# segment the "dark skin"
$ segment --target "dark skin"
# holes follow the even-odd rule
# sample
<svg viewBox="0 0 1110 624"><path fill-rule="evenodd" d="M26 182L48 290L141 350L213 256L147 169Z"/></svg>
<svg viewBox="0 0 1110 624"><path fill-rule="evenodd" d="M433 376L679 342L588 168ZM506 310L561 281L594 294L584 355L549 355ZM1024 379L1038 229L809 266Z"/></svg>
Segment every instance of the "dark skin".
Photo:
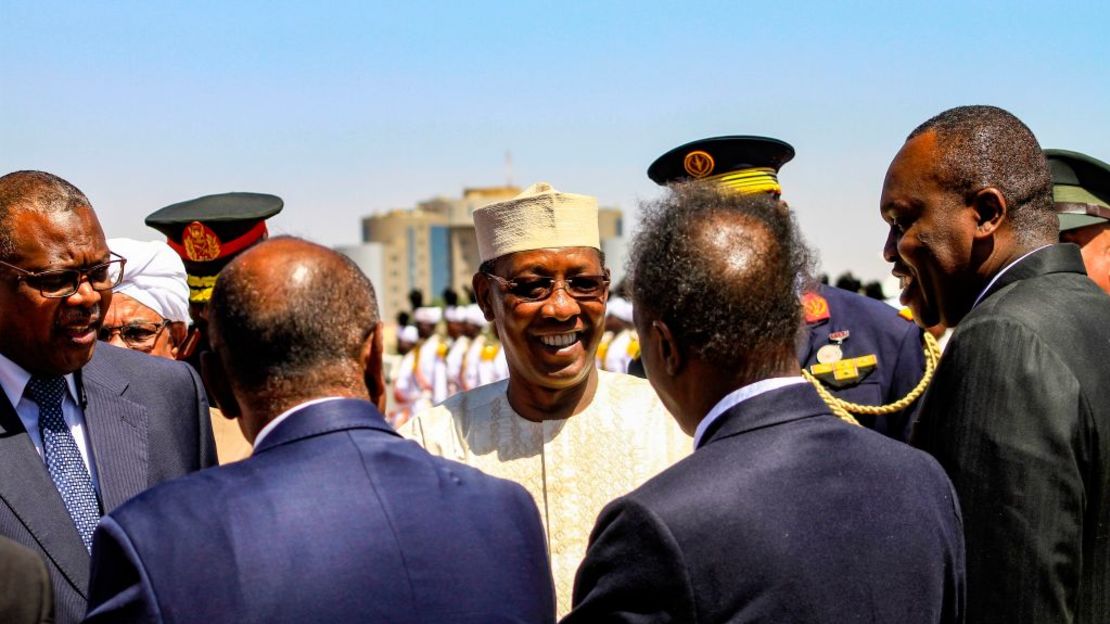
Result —
<svg viewBox="0 0 1110 624"><path fill-rule="evenodd" d="M1110 294L1110 221L1060 232L1060 241L1073 243L1079 245L1088 275L1101 289Z"/></svg>
<svg viewBox="0 0 1110 624"><path fill-rule="evenodd" d="M889 167L884 184L880 208L882 218L891 226L882 255L893 264L892 273L902 281L903 290L900 301L912 309L916 323L924 328L939 324L954 328L970 310L976 299L995 274L1033 248L1019 243L1011 226L1007 199L997 188L986 186L966 196L942 185L939 179L941 147L936 131L929 131L906 142Z"/></svg>
<svg viewBox="0 0 1110 624"><path fill-rule="evenodd" d="M704 359L696 350L683 343L651 307L659 302L634 301L634 324L640 337L641 359L649 381L665 406L685 433L693 437L698 425L715 405L727 395L741 387L769 378L796 376L799 366L792 338L775 348L760 349L751 354L751 360L736 368L724 367ZM706 260L719 269L712 271L731 279L744 280L744 270L759 270L745 267L747 260L743 252L737 253L736 241L750 241L760 236L768 236L767 230L724 218L709 220L701 229L701 243L698 247Z"/></svg>
<svg viewBox="0 0 1110 624"><path fill-rule="evenodd" d="M479 304L488 319L493 321L505 352L510 372L507 394L510 405L520 416L535 422L567 418L584 410L592 401L597 385L595 354L602 335L607 293L597 299L581 300L571 297L563 287L556 288L547 299L535 302L519 302L484 274L474 275L472 284ZM577 275L596 275L605 273L598 250L586 247L572 247L532 250L513 253L499 258L495 264L495 274L507 279L538 275L562 280ZM543 340L561 336L572 341L568 346L547 346Z"/></svg>
<svg viewBox="0 0 1110 624"><path fill-rule="evenodd" d="M369 400L384 412L386 387L382 365L383 343L381 322L370 328L356 356L323 364L313 374L310 381L289 380L278 388L262 391L245 388L227 364L227 347L221 336L219 318L209 318L209 332L213 350L202 354L202 369L206 383L227 418L237 418L245 438L252 443L263 428L281 413L304 402L318 398L337 397ZM277 305L289 283L301 279L326 279L342 269L343 263L336 254L294 239L277 239L252 248L233 261L240 267L237 283L269 294L262 297L260 314Z"/></svg>
<svg viewBox="0 0 1110 624"><path fill-rule="evenodd" d="M112 299L111 290L95 292L84 277L77 292L65 298L48 298L18 279L19 272L3 267L0 273L0 352L34 375L64 375L78 370L91 359L96 343L96 335ZM91 208L86 206L69 211L45 212L17 207L12 208L7 220L15 246L14 253L5 261L28 271L37 272L53 269L87 268L108 261L110 254L101 226Z"/></svg>

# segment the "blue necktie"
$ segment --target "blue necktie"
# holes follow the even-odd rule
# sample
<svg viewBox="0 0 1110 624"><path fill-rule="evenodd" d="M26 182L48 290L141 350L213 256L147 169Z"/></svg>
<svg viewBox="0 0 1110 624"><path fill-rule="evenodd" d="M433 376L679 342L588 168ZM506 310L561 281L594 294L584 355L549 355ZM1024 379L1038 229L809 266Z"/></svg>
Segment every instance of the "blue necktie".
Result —
<svg viewBox="0 0 1110 624"><path fill-rule="evenodd" d="M39 406L39 427L46 465L50 475L77 529L86 548L91 551L92 534L100 518L99 502L90 475L62 413L62 403L66 390L64 377L31 378L24 393Z"/></svg>

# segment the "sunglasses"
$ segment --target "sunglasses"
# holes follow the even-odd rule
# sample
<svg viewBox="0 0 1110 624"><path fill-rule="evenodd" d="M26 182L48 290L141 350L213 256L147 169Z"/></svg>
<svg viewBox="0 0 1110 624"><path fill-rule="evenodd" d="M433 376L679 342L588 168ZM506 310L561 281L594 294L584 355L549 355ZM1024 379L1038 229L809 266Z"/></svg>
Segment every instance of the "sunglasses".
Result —
<svg viewBox="0 0 1110 624"><path fill-rule="evenodd" d="M491 273L483 273L488 277L494 280L503 291L525 302L534 302L544 300L551 296L556 289L562 287L572 297L576 299L592 299L601 297L607 291L610 281L608 275L578 275L562 280L549 277L534 277L507 279Z"/></svg>

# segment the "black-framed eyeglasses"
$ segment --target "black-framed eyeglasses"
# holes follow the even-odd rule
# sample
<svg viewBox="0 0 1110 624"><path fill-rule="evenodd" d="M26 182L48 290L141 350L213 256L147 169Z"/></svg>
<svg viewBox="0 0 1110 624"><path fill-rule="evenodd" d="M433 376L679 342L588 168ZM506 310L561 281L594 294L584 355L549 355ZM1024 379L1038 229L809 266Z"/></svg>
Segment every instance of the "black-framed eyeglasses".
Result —
<svg viewBox="0 0 1110 624"><path fill-rule="evenodd" d="M158 337L172 321L164 319L160 323L149 321L133 321L125 324L113 326L102 325L98 331L98 340L108 342L114 334L118 333L125 344L132 349L144 351L149 351L153 349Z"/></svg>
<svg viewBox="0 0 1110 624"><path fill-rule="evenodd" d="M39 291L44 298L63 298L71 296L78 291L83 277L95 291L104 291L112 289L122 281L126 259L114 252L110 252L116 259L84 269L55 269L33 272L5 262L0 261L1 265L18 272L17 280L25 283L31 288Z"/></svg>
<svg viewBox="0 0 1110 624"><path fill-rule="evenodd" d="M549 277L534 277L507 279L488 272L483 274L492 279L507 293L525 302L534 302L548 299L557 288L562 287L572 298L587 300L601 297L607 291L610 281L608 274L596 275L581 274L564 279L557 279Z"/></svg>

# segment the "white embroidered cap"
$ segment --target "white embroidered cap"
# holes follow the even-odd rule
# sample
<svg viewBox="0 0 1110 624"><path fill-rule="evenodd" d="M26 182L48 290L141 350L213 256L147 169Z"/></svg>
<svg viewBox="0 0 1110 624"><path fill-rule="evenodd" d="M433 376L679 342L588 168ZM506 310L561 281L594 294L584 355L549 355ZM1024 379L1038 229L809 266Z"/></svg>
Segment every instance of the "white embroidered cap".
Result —
<svg viewBox="0 0 1110 624"><path fill-rule="evenodd" d="M536 249L568 247L589 247L600 249L597 199L590 196L559 192L545 182L537 182L510 200L485 206L474 211L473 216L478 241L480 261L484 262L511 253Z"/></svg>

